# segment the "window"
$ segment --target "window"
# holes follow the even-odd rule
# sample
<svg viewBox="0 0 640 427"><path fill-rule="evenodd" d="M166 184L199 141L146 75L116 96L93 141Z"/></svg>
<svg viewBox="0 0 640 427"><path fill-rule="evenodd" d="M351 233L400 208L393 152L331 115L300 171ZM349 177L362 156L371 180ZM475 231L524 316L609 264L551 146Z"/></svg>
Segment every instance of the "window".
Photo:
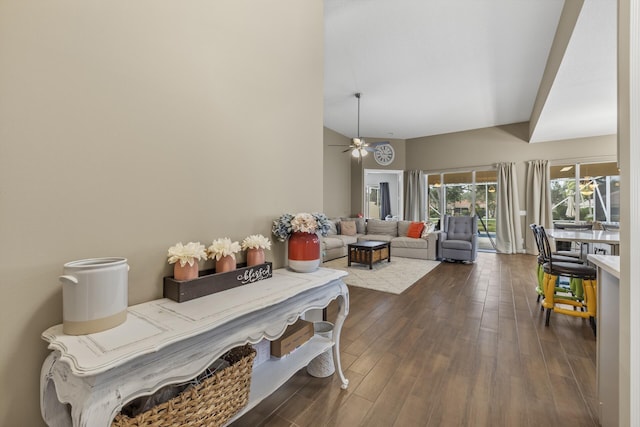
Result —
<svg viewBox="0 0 640 427"><path fill-rule="evenodd" d="M426 219L427 217L430 222L436 223L440 220L441 214L440 202L441 198L441 178L440 173L436 175L427 175L427 190L428 194L427 199L428 202Z"/></svg>
<svg viewBox="0 0 640 427"><path fill-rule="evenodd" d="M550 167L552 215L554 221L580 221L619 222L620 214L620 182L619 171L615 162L606 163L574 164L554 165Z"/></svg>
<svg viewBox="0 0 640 427"><path fill-rule="evenodd" d="M472 172L464 172L462 173L451 173L443 174L445 201L445 213L454 216L465 216L474 214L473 203L473 179Z"/></svg>
<svg viewBox="0 0 640 427"><path fill-rule="evenodd" d="M379 186L370 186L366 186L367 202L365 214L367 218L371 218L380 219L380 203Z"/></svg>
<svg viewBox="0 0 640 427"><path fill-rule="evenodd" d="M481 235L488 233L493 236L496 230L497 187L497 174L495 170L489 171L477 171L475 177L475 210L480 220L479 224L479 231Z"/></svg>
<svg viewBox="0 0 640 427"><path fill-rule="evenodd" d="M437 223L445 213L453 216L472 215L477 215L479 219L478 223L479 239L479 249L490 250L495 249L493 243L496 229L497 187L497 172L493 170L432 174L427 175L427 217L432 222Z"/></svg>

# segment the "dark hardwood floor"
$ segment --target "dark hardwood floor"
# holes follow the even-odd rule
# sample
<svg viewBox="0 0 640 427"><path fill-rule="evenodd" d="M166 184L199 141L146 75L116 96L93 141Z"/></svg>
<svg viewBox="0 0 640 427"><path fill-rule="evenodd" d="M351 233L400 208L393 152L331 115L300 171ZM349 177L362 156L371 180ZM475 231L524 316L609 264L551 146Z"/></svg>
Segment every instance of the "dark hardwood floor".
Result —
<svg viewBox="0 0 640 427"><path fill-rule="evenodd" d="M480 252L477 262L471 265L444 263L399 296L350 286L350 312L344 326L341 340L343 369L350 382L348 390L341 390L337 375L324 379L312 378L302 369L276 392L236 422L233 426L493 426L597 426L596 377L596 342L588 321L552 313L550 327L545 327L543 314L536 303L535 282L536 257L528 255L500 255ZM336 308L330 306L329 319L334 319Z"/></svg>

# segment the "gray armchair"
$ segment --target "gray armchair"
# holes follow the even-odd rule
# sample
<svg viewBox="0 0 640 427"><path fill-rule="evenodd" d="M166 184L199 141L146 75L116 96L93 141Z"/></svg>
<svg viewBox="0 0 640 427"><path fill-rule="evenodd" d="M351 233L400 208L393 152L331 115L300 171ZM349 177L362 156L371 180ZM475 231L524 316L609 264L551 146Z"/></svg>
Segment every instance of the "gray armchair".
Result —
<svg viewBox="0 0 640 427"><path fill-rule="evenodd" d="M475 261L477 253L477 216L453 216L445 215L443 222L442 232L440 233L439 240L440 257L445 260L467 261L471 262Z"/></svg>

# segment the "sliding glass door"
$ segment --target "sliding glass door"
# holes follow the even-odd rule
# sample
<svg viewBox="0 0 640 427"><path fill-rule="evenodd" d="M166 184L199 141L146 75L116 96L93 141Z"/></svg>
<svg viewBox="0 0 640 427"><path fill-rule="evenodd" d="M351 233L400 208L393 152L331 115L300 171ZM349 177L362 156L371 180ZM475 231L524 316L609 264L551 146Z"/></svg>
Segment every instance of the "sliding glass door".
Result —
<svg viewBox="0 0 640 427"><path fill-rule="evenodd" d="M493 247L496 236L496 219L497 197L497 174L494 169L489 171L477 171L475 174L475 212L479 219L478 224L480 241L478 247L485 248Z"/></svg>
<svg viewBox="0 0 640 427"><path fill-rule="evenodd" d="M431 174L427 175L427 186L428 196L427 217L433 222L438 222L445 214L456 216L478 215L479 249L494 250L493 243L495 239L496 224L495 223L497 188L497 175L495 170L482 170L480 171L471 171Z"/></svg>
<svg viewBox="0 0 640 427"><path fill-rule="evenodd" d="M436 175L426 175L427 183L427 207L426 218L428 218L430 222L437 224L441 217L442 208L441 207L441 197L442 191L441 178L440 173Z"/></svg>
<svg viewBox="0 0 640 427"><path fill-rule="evenodd" d="M445 191L445 213L454 216L466 216L474 214L473 201L474 203L473 190L473 172L464 172L462 173L450 173L442 174Z"/></svg>

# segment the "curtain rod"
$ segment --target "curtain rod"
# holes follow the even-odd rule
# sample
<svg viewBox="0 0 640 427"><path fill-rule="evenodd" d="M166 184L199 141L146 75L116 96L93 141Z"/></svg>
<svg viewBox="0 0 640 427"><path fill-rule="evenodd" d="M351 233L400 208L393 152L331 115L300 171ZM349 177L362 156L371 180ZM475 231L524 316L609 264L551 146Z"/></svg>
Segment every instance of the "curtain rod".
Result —
<svg viewBox="0 0 640 427"><path fill-rule="evenodd" d="M555 165L569 163L588 163L609 162L613 162L617 161L617 155L606 155L604 156L597 156L581 157L557 159L550 159L549 161L550 165ZM504 162L499 162L489 165L481 165L452 168L428 170L422 169L423 172L430 175L444 173L468 172L477 171L496 170L499 163L506 163ZM532 159L521 162L526 164L528 161L537 160L541 160L539 159ZM519 163L517 162L505 162L508 163Z"/></svg>
<svg viewBox="0 0 640 427"><path fill-rule="evenodd" d="M459 168L441 169L433 170L429 171L423 170L424 173L430 175L445 173L467 172L476 171L482 171L493 170L497 169L496 164L491 164L493 165L471 166L463 167Z"/></svg>
<svg viewBox="0 0 640 427"><path fill-rule="evenodd" d="M590 163L613 162L617 162L617 155L607 155L603 156L599 156L581 157L573 158L557 159L553 159L549 160L550 165L556 165L570 163Z"/></svg>

